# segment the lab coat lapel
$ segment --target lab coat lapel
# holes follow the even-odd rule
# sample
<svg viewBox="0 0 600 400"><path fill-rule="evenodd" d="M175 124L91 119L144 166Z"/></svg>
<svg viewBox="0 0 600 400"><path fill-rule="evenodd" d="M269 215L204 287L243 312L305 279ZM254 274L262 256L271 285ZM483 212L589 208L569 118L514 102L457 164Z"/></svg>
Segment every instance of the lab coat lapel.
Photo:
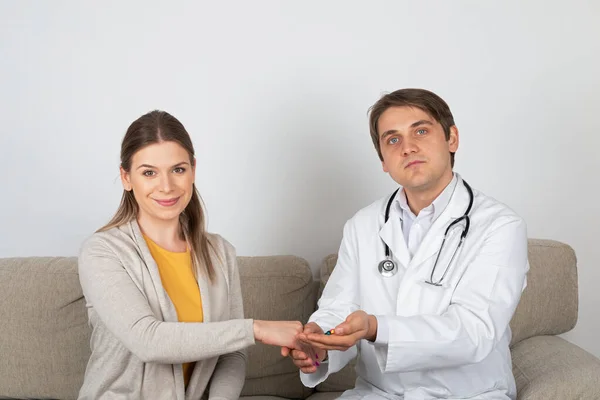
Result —
<svg viewBox="0 0 600 400"><path fill-rule="evenodd" d="M410 268L417 268L431 257L437 254L441 246L444 236L444 232L451 222L463 215L466 210L469 203L469 194L463 183L462 179L459 175L456 187L448 205L442 213L434 222L426 234L416 253L410 263Z"/></svg>
<svg viewBox="0 0 600 400"><path fill-rule="evenodd" d="M390 215L388 220L382 227L379 232L380 238L387 244L391 251L391 255L395 261L406 267L409 263L409 254L402 229L402 222L396 199L394 198L393 203L390 209ZM401 189L396 193L396 197L402 194ZM384 205L384 208L387 204L387 201Z"/></svg>

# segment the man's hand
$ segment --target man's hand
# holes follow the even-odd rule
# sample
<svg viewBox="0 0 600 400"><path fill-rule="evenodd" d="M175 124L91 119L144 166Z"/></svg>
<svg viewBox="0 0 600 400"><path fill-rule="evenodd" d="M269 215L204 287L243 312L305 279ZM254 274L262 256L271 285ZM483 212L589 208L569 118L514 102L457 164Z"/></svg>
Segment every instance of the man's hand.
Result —
<svg viewBox="0 0 600 400"><path fill-rule="evenodd" d="M314 332L306 334L303 333L298 335L298 339L306 342L314 348L324 350L335 350L344 351L353 346L361 339L366 339L370 341L375 341L377 334L377 321L375 317L361 310L359 310L350 314L343 323L334 328L334 333L330 335L325 335L321 332Z"/></svg>
<svg viewBox="0 0 600 400"><path fill-rule="evenodd" d="M304 373L314 373L321 362L325 359L327 352L324 350L317 349L309 344L306 338L308 334L318 334L323 335L323 331L315 322L310 322L304 326L303 332L297 335L297 342L300 348L292 349L283 346L280 353L285 357L289 355L296 366Z"/></svg>

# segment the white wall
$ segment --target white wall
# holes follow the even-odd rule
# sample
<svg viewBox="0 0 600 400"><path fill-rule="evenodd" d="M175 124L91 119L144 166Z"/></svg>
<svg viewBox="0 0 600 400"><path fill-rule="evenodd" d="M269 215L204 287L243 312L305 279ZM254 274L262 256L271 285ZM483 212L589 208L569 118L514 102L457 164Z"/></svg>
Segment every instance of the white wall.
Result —
<svg viewBox="0 0 600 400"><path fill-rule="evenodd" d="M576 329L564 336L600 357L598 307L600 303L598 172L600 89L600 6L591 1L463 2L256 1L188 3L142 2L16 1L0 1L0 170L3 174L0 201L0 256L75 255L82 241L109 218L117 206L121 191L117 170L120 140L130 122L153 108L165 109L180 119L192 134L199 160L197 182L209 210L209 228L227 237L242 255L295 254L307 258L315 270L324 255L337 251L343 223L358 209L393 190L395 184L382 172L368 134L366 110L384 92L403 87L426 87L448 100L462 136L456 168L472 185L510 205L528 221L529 237L557 239L573 246L579 258L580 318Z"/></svg>

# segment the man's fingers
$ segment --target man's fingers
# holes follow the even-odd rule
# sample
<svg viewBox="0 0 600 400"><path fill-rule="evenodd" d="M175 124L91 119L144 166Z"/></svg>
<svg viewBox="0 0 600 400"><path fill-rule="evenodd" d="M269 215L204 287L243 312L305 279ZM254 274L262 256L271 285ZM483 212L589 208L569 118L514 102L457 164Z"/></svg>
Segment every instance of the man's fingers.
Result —
<svg viewBox="0 0 600 400"><path fill-rule="evenodd" d="M307 359L303 360L293 360L294 364L299 368L305 368L315 366L315 363L310 359Z"/></svg>
<svg viewBox="0 0 600 400"><path fill-rule="evenodd" d="M312 322L305 325L303 331L304 334L313 333L322 333L322 330L316 323Z"/></svg>
<svg viewBox="0 0 600 400"><path fill-rule="evenodd" d="M315 344L314 347L319 349L322 350L329 351L333 350L338 351L344 351L348 350L351 346L328 345L322 344Z"/></svg>
<svg viewBox="0 0 600 400"><path fill-rule="evenodd" d="M353 333L352 330L351 323L348 321L346 321L337 326L334 330L335 334L338 335L347 335Z"/></svg>
<svg viewBox="0 0 600 400"><path fill-rule="evenodd" d="M307 343L314 346L316 342L327 345L337 345L349 347L355 344L357 340L356 335L338 335L336 330L335 334L329 335L313 334L307 335Z"/></svg>
<svg viewBox="0 0 600 400"><path fill-rule="evenodd" d="M301 368L301 371L308 374L316 372L317 368L316 366L312 366L308 367L305 367Z"/></svg>
<svg viewBox="0 0 600 400"><path fill-rule="evenodd" d="M314 348L324 350L337 350L344 351L353 346L359 338L354 335L350 335L338 336L337 334L331 335L326 335L312 334L308 336L308 343Z"/></svg>
<svg viewBox="0 0 600 400"><path fill-rule="evenodd" d="M281 354L283 357L287 357L290 353L290 349L287 347L282 347L281 350Z"/></svg>
<svg viewBox="0 0 600 400"><path fill-rule="evenodd" d="M315 364L313 360L309 357L305 358L293 358L292 356L292 360L296 367L301 368L299 369L315 366Z"/></svg>
<svg viewBox="0 0 600 400"><path fill-rule="evenodd" d="M302 341L303 342L307 342L307 334L305 333L300 333L296 335L296 340Z"/></svg>
<svg viewBox="0 0 600 400"><path fill-rule="evenodd" d="M307 368L311 368L315 367L315 371L316 370L316 366L314 363L307 361L295 361L294 364L295 364L297 368L302 369L300 370Z"/></svg>
<svg viewBox="0 0 600 400"><path fill-rule="evenodd" d="M310 357L304 352L299 350L293 349L290 354L291 354L291 357L296 360L304 360Z"/></svg>
<svg viewBox="0 0 600 400"><path fill-rule="evenodd" d="M315 366L315 359L309 355L301 351L293 349L290 353L292 360L297 367L300 368L305 368L313 366Z"/></svg>

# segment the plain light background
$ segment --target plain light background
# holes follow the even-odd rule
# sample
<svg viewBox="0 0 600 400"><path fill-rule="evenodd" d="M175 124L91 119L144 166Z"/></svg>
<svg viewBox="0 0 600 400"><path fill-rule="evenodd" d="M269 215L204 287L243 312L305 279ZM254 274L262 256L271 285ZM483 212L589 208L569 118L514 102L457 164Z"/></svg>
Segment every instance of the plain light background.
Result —
<svg viewBox="0 0 600 400"><path fill-rule="evenodd" d="M600 7L596 1L461 1L419 2L397 1L262 1L210 2L109 1L100 3L71 1L0 1L0 169L3 173L0 202L0 256L76 255L82 241L111 217L118 204L122 190L118 179L119 145L127 126L139 116L155 108L167 110L181 120L193 137L198 159L197 183L208 209L210 231L218 232L235 245L239 255L295 254L306 258L316 272L323 257L338 250L343 223L359 209L394 190L395 183L383 172L368 133L367 110L382 94L405 86L432 89L449 103L462 136L455 169L476 188L509 205L528 222L529 237L561 240L573 246L579 259L580 313L577 328L563 336L599 357L600 255L599 163L597 152L600 146Z"/></svg>

